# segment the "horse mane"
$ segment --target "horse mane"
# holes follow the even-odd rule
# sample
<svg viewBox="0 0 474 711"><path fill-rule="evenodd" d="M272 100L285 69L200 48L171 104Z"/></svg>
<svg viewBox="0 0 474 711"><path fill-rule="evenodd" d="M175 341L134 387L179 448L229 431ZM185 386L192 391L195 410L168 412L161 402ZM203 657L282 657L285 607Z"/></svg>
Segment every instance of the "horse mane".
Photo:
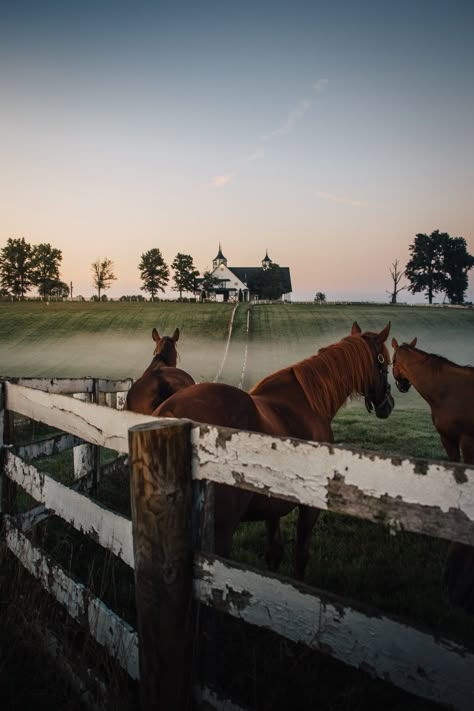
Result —
<svg viewBox="0 0 474 711"><path fill-rule="evenodd" d="M337 343L320 349L317 354L290 367L303 390L312 409L317 415L324 416L329 412L334 412L346 398L363 393L372 376L374 367L374 353L364 337L357 336L349 336ZM383 351L387 363L391 360L384 344Z"/></svg>
<svg viewBox="0 0 474 711"><path fill-rule="evenodd" d="M443 366L448 365L455 368L467 369L474 370L474 367L470 365L463 365L456 363L441 355L434 353L429 353L409 344L403 343L399 345L407 350L410 350L424 355L435 372L437 372L443 368Z"/></svg>

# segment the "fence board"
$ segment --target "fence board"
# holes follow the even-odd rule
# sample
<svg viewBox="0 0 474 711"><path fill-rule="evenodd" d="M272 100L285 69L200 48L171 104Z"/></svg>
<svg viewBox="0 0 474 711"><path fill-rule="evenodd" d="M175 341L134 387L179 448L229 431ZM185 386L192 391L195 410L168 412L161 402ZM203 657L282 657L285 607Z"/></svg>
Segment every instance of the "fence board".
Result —
<svg viewBox="0 0 474 711"><path fill-rule="evenodd" d="M37 578L45 589L61 604L66 607L71 617L85 626L96 641L107 649L110 655L117 660L133 679L139 679L138 662L138 638L134 629L112 611L99 599L95 597L83 585L72 580L59 565L54 564L48 556L31 544L28 538L18 531L9 518L5 520L6 542L9 549L20 561L30 574Z"/></svg>
<svg viewBox="0 0 474 711"><path fill-rule="evenodd" d="M193 477L246 488L265 495L278 497L307 504L320 509L357 516L394 527L474 545L474 467L458 464L387 456L369 451L352 451L333 445L286 438L278 438L247 432L196 424L192 430L193 454Z"/></svg>
<svg viewBox="0 0 474 711"><path fill-rule="evenodd" d="M474 687L472 680L474 657L472 651L453 641L441 639L375 612L371 614L362 608L330 594L280 580L276 577L254 571L217 559L213 560L200 555L195 562L194 587L195 594L200 601L247 622L273 631L295 642L300 642L316 650L326 653L351 666L361 669L416 695L466 711L474 709Z"/></svg>
<svg viewBox="0 0 474 711"><path fill-rule="evenodd" d="M100 544L116 555L128 565L133 568L133 546L131 524L130 520L101 506L82 494L56 481L44 473L39 471L33 466L27 464L10 452L6 452L4 470L8 477L20 485L35 499L46 506L49 510L62 518L79 531L90 536Z"/></svg>
<svg viewBox="0 0 474 711"><path fill-rule="evenodd" d="M33 460L42 457L47 457L55 455L83 443L83 439L69 434L60 434L50 438L30 443L29 444L16 446L14 450L17 455L23 459Z"/></svg>
<svg viewBox="0 0 474 711"><path fill-rule="evenodd" d="M85 393L93 394L95 384L100 392L106 392L111 393L128 391L133 382L133 378L119 379L121 380L95 379L90 377L80 378L32 378L15 377L13 378L6 378L9 382L51 393L62 394Z"/></svg>
<svg viewBox="0 0 474 711"><path fill-rule="evenodd" d="M93 444L116 450L122 453L128 453L128 429L135 425L148 422L153 419L150 415L142 415L127 411L119 411L82 401L62 395L48 393L18 385L6 383L6 408L13 411L75 435Z"/></svg>

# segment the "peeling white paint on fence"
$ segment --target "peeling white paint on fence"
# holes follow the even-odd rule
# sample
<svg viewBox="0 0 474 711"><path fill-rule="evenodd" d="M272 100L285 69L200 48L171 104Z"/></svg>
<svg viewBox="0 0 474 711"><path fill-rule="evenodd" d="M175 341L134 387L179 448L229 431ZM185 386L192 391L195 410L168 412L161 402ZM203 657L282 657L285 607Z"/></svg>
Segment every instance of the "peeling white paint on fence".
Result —
<svg viewBox="0 0 474 711"><path fill-rule="evenodd" d="M34 442L24 445L15 446L15 451L18 456L25 459L36 459L42 457L49 457L59 453L83 443L82 439L69 434L60 434L45 440Z"/></svg>
<svg viewBox="0 0 474 711"><path fill-rule="evenodd" d="M134 380L129 378L118 380L112 380L99 378L95 379L90 377L82 378L33 378L35 377L23 378L12 378L11 382L19 385L41 390L45 392L62 394L85 393L93 393L95 387L101 392L112 393L127 392Z"/></svg>
<svg viewBox="0 0 474 711"><path fill-rule="evenodd" d="M204 425L195 425L192 430L193 459L192 468L194 478L241 486L269 496L275 496L326 510L354 513L337 501L333 491L337 485L356 493L362 504L375 501L381 512L395 505L406 504L407 514L399 513L401 527L411 530L422 531L419 519L423 518L420 506L428 513L431 506L442 517L448 514L457 517L459 526L463 531L460 539L474 544L474 467L451 463L439 463L406 458L394 458L370 452L355 452L333 445L271 436ZM411 503L418 507L416 517L408 511ZM449 531L440 531L439 536L450 538Z"/></svg>
<svg viewBox="0 0 474 711"><path fill-rule="evenodd" d="M34 499L43 504L53 513L59 516L79 530L91 537L120 558L129 566L133 568L133 546L131 521L124 517L100 506L84 495L56 481L46 474L37 470L34 466L25 463L11 452L7 452L5 460L5 473L14 481L24 488Z"/></svg>
<svg viewBox="0 0 474 711"><path fill-rule="evenodd" d="M369 614L341 599L326 593L284 582L275 577L227 564L222 561L199 556L195 568L194 588L196 597L201 601L244 621L273 631L295 642L299 642L330 655L351 666L366 671L411 693L467 711L474 709L474 687L472 680L474 665L474 654L455 642L436 638L432 635L379 614Z"/></svg>
<svg viewBox="0 0 474 711"><path fill-rule="evenodd" d="M6 408L25 416L42 422L80 437L89 442L124 453L128 453L128 428L152 420L152 416L126 411L120 411L85 402L62 395L48 393L18 385L6 383Z"/></svg>
<svg viewBox="0 0 474 711"><path fill-rule="evenodd" d="M99 599L95 597L83 585L72 580L61 567L53 563L50 558L33 545L26 537L17 530L10 520L6 519L6 543L9 549L29 572L39 580L44 588L62 605L67 609L70 616L85 625L95 640L107 649L108 653L117 660L133 679L139 679L138 652L138 637L134 629L112 611Z"/></svg>

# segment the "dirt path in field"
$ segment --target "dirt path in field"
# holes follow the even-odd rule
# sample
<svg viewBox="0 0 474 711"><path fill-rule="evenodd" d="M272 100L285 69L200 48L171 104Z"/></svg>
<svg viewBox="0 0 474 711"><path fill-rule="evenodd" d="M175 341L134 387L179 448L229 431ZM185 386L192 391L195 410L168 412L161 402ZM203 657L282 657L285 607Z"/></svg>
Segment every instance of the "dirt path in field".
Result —
<svg viewBox="0 0 474 711"><path fill-rule="evenodd" d="M246 373L247 358L248 352L249 335L250 323L250 307L247 311L246 332L246 339L242 370L239 385L238 384L239 389L242 389Z"/></svg>
<svg viewBox="0 0 474 711"><path fill-rule="evenodd" d="M221 375L227 359L232 333L233 325L235 314L239 305L237 301L232 311L230 319L229 324L228 336L222 361L216 375L213 380L214 382L218 381Z"/></svg>

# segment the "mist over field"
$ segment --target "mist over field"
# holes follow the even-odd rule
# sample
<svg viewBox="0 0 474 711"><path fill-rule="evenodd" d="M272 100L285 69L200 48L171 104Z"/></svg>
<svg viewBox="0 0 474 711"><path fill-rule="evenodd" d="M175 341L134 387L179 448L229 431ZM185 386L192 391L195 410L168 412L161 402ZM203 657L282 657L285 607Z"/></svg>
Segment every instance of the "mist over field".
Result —
<svg viewBox="0 0 474 711"><path fill-rule="evenodd" d="M248 390L267 375L317 353L320 348L331 344L350 334L352 323L356 320L363 330L381 330L389 320L392 325L387 344L391 355L391 340L394 335L399 343L418 337L418 348L441 355L461 365L474 365L474 310L440 309L356 305L319 307L310 305L262 305L254 306L240 305L235 313L231 339L227 348L228 331L232 305L147 304L139 307L111 304L97 307L55 304L46 310L42 304L3 305L0 312L0 376L5 377L98 377L114 379L138 378L150 364L155 345L150 332L155 325L162 335L171 335L176 327L180 328L178 366L192 375L197 382L219 380ZM406 394L400 394L391 381L397 408L428 407L413 388ZM363 407L363 402L357 398L350 407Z"/></svg>

